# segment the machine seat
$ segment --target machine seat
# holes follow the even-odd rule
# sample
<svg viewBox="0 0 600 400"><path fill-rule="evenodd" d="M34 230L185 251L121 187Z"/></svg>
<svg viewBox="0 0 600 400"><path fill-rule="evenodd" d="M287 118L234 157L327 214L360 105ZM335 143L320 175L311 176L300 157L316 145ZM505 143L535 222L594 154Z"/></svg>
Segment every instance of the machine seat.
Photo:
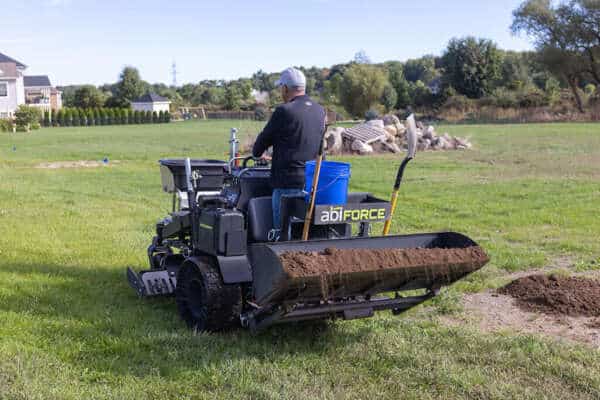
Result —
<svg viewBox="0 0 600 400"><path fill-rule="evenodd" d="M264 242L268 241L268 232L273 229L272 200L271 196L266 197L258 197L250 199L248 203L247 215L248 217L248 234L251 242Z"/></svg>

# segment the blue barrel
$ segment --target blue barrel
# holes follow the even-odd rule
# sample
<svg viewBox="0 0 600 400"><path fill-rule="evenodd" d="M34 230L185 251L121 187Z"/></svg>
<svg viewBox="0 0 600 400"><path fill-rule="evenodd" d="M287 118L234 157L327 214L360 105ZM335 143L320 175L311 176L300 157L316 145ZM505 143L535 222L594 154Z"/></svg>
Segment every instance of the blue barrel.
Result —
<svg viewBox="0 0 600 400"><path fill-rule="evenodd" d="M347 201L348 185L350 174L350 163L327 161L322 161L316 196L315 204L320 205L324 204L341 205L345 205ZM310 195L316 162L312 161L306 163L305 173L306 179L305 190Z"/></svg>

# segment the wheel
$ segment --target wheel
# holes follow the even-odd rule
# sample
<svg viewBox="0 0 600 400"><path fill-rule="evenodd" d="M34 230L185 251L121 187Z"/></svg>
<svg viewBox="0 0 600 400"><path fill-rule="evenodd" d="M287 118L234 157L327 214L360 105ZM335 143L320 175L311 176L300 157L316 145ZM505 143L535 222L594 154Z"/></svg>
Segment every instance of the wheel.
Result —
<svg viewBox="0 0 600 400"><path fill-rule="evenodd" d="M239 319L242 309L242 296L240 284L225 285L222 281L220 274L216 267L211 264L209 259L195 259L184 262L177 276L177 285L175 293L179 314L189 327L196 330L214 332L234 329L240 325Z"/></svg>

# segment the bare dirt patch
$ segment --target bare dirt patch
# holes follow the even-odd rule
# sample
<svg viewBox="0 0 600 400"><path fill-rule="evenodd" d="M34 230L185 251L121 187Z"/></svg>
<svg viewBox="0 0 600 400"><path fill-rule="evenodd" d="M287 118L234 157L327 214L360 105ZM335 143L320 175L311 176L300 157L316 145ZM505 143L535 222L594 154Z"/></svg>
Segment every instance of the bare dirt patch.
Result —
<svg viewBox="0 0 600 400"><path fill-rule="evenodd" d="M108 166L112 164L118 164L120 161L110 161L106 162L102 161L86 160L80 160L76 161L60 161L44 163L37 164L35 168L44 169L50 169L73 168L95 168Z"/></svg>
<svg viewBox="0 0 600 400"><path fill-rule="evenodd" d="M463 295L462 301L465 312L459 317L441 317L444 322L453 326L473 325L485 332L511 331L526 334L539 334L559 340L563 340L587 344L600 350L600 311L597 307L600 296L600 281L579 277L533 276L521 277L499 290Z"/></svg>

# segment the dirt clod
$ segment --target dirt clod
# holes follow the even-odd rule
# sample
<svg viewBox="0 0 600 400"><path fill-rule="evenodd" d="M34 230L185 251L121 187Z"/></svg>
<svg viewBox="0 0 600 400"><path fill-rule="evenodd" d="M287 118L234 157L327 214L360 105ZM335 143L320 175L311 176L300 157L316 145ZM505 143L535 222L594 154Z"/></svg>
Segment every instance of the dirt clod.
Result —
<svg viewBox="0 0 600 400"><path fill-rule="evenodd" d="M499 290L499 293L509 295L516 299L518 306L525 310L541 312L554 315L562 315L596 317L600 317L600 280L596 280L576 277L565 277L554 275L533 275L517 279Z"/></svg>
<svg viewBox="0 0 600 400"><path fill-rule="evenodd" d="M321 252L285 252L280 255L281 262L285 270L290 277L297 277L318 276L347 273L418 267L437 267L437 272L441 274L447 273L444 267L450 265L462 265L467 272L477 269L488 261L488 257L482 248L478 246L473 247L445 249L441 248L381 249L347 249L327 248Z"/></svg>

